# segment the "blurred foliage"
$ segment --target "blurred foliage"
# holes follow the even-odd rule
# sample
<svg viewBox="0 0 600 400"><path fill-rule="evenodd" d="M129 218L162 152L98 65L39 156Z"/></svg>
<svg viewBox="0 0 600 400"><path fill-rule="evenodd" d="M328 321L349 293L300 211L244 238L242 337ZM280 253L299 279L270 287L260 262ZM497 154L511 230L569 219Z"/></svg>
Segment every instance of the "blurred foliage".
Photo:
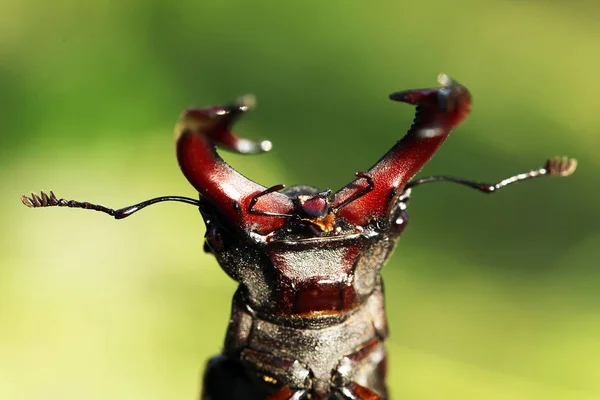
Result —
<svg viewBox="0 0 600 400"><path fill-rule="evenodd" d="M600 319L599 136L600 5L592 1L383 1L372 5L351 1L256 2L236 1L77 1L3 0L0 6L1 213L3 222L0 279L0 399L197 399L203 363L220 349L235 285L202 250L203 223L193 208L175 204L156 205L128 220L116 222L100 214L76 210L29 210L19 204L18 195L29 190L53 190L61 196L119 207L162 194L196 195L176 166L171 133L174 120L185 106L225 103L244 93L256 93L260 106L237 126L243 136L272 139L275 151L259 157L225 156L236 168L265 185L307 183L336 190L378 159L407 130L415 110L385 99L391 91L434 85L436 75L443 70L469 87L475 99L472 117L451 138L423 172L491 181L541 165L547 157L564 154L579 158L580 169L569 179L543 179L515 186L488 197L450 184L431 185L415 192L410 206L411 224L384 273L391 329L389 382L395 399L597 399L600 395Z"/></svg>

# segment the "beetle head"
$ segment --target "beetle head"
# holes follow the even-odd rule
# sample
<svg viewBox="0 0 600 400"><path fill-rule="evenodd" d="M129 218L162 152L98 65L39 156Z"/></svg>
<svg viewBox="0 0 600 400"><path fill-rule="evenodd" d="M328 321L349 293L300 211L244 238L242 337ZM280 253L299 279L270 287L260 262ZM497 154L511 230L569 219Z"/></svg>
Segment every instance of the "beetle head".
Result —
<svg viewBox="0 0 600 400"><path fill-rule="evenodd" d="M356 232L363 231L370 223L385 226L390 224L396 212L402 192L409 181L434 154L453 128L459 124L468 114L471 102L470 95L466 88L442 74L438 79L442 87L397 92L390 95L390 99L416 105L417 110L414 122L406 135L385 155L365 173L357 173L358 178L334 194L305 186L293 187L282 192L283 184L268 189L239 174L216 154L215 145L244 154L260 153L270 149L270 141L256 142L237 137L231 130L232 123L250 108L254 101L252 97L246 97L232 105L187 110L182 116L176 128L178 160L183 172L205 201L213 206L216 212L223 214L224 220L242 232L267 238L291 222L311 223L316 230L312 235L327 236L347 233L347 229L341 227L353 226Z"/></svg>

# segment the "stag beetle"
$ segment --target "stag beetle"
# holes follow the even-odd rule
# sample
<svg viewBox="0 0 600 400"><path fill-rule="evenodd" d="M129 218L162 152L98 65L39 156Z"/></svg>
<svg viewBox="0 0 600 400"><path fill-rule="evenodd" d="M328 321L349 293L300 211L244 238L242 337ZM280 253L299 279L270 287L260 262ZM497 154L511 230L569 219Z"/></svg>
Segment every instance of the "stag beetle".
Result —
<svg viewBox="0 0 600 400"><path fill-rule="evenodd" d="M434 176L411 180L443 143L451 131L467 117L471 108L471 97L468 89L443 74L437 79L442 87L394 92L389 99L416 105L416 117L406 135L366 172L357 172L354 180L336 192L303 185L284 188L283 184L267 188L243 176L220 158L215 146L245 154L261 153L271 148L270 141L256 142L237 137L231 130L233 123L251 108L254 98L246 96L232 105L185 110L176 125L176 153L183 174L199 193L199 200L176 196L161 197L116 210L90 203L59 199L51 192L21 198L25 205L31 207L59 206L97 210L122 219L151 204L166 201L179 201L197 206L206 224L205 250L215 256L223 270L239 284L233 300L231 317L222 354L209 361L204 377L202 399L387 399L385 340L388 335L380 270L391 254L408 221L406 210L412 188L429 182L450 181L490 194L511 183L547 175L568 176L576 169L576 161L565 157L548 160L542 168L510 177L495 184L480 183L448 176Z"/></svg>

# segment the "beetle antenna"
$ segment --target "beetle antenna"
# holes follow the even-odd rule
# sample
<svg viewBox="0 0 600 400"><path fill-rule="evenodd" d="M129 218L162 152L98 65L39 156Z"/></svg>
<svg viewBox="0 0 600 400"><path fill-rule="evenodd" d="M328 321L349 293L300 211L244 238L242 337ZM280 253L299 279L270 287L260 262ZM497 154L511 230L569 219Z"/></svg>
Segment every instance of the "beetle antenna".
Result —
<svg viewBox="0 0 600 400"><path fill-rule="evenodd" d="M443 181L451 182L461 184L485 193L494 193L499 189L513 183L543 176L569 176L574 172L577 166L577 160L566 157L555 157L546 161L544 167L524 173L512 176L494 184L482 183L449 176L433 176L417 179L408 183L405 189L409 189L425 183Z"/></svg>
<svg viewBox="0 0 600 400"><path fill-rule="evenodd" d="M40 196L32 192L31 197L22 195L21 200L24 205L31 208L53 207L51 206L88 209L105 213L112 216L116 219L123 219L148 206L157 203L167 201L176 201L199 206L199 200L180 196L166 196L150 199L137 204L114 210L101 205L94 204L87 202L81 202L73 200L57 199L54 193L51 190L49 195L42 191Z"/></svg>

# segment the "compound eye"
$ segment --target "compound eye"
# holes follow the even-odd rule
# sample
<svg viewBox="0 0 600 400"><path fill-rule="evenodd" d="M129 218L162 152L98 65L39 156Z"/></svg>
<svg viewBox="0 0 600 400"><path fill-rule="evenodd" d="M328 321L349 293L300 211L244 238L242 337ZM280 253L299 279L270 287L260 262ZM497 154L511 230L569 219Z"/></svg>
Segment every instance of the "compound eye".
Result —
<svg viewBox="0 0 600 400"><path fill-rule="evenodd" d="M215 227L211 226L207 228L207 231L205 237L205 245L208 245L210 249L218 252L223 249L224 245L223 239L220 233L216 229ZM205 250L206 252L206 247Z"/></svg>

